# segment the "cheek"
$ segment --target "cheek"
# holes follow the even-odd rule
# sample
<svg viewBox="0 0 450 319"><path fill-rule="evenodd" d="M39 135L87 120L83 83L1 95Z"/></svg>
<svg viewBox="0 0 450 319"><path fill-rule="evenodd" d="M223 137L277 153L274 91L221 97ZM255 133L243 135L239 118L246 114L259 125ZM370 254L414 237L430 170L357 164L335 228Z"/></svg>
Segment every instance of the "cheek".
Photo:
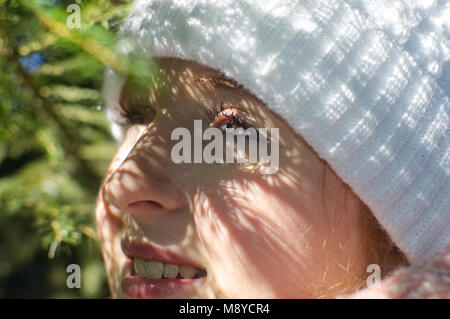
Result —
<svg viewBox="0 0 450 319"><path fill-rule="evenodd" d="M237 179L209 187L212 191L204 191L194 198L194 207L196 227L200 237L206 248L211 261L210 269L218 275L213 278L220 284L227 287L227 292L235 291L238 297L245 291L250 294L254 293L259 296L291 298L329 296L335 292L333 287L345 286L360 271L350 268L349 263L355 263L361 251L358 247L361 243L361 233L357 231L359 222L357 207L349 214L333 207L329 210L322 202L318 186L313 182L301 181L301 185L284 182L282 178L275 180L251 179L247 178Z"/></svg>
<svg viewBox="0 0 450 319"><path fill-rule="evenodd" d="M254 182L245 184L231 183L223 187L220 192L204 194L198 197L196 212L198 216L196 222L199 233L207 247L211 260L216 263L211 267L218 275L216 280L223 280L223 285L228 285L232 282L233 289L244 291L252 288L258 295L266 291L267 296L289 297L296 296L312 296L308 288L319 275L317 263L313 258L318 252L326 235L326 229L301 201L291 197L289 201L284 200L292 191L279 186L272 188L261 182Z"/></svg>

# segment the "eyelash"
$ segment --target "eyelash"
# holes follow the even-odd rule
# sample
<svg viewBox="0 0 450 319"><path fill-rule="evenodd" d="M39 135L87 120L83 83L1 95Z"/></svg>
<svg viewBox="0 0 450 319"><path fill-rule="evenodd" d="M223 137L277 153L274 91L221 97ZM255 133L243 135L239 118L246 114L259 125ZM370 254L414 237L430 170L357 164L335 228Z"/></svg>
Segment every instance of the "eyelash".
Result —
<svg viewBox="0 0 450 319"><path fill-rule="evenodd" d="M216 127L226 121L226 119L230 120L231 122L236 124L240 126L244 129L251 127L253 127L240 113L238 108L233 106L225 108L222 100L219 107L212 105L205 113L205 118L213 125L215 124ZM223 118L225 120L218 121Z"/></svg>
<svg viewBox="0 0 450 319"><path fill-rule="evenodd" d="M261 132L259 128L263 126L252 119L251 121L246 117L241 114L245 112L240 111L238 107L232 106L225 108L222 100L218 108L214 105L211 106L210 109L205 111L205 118L211 123L210 127L221 127L217 125L218 117L222 115L222 117L230 119L234 123L246 130L249 128L254 128L257 132L257 140L259 141L261 135L265 136L266 143L271 143L270 136ZM280 142L280 147L285 147ZM220 125L226 120L219 122Z"/></svg>
<svg viewBox="0 0 450 319"><path fill-rule="evenodd" d="M144 124L148 122L149 120L147 115L133 108L129 109L124 106L120 100L119 102L119 108L118 112L120 115L123 121L119 124L123 125L138 124Z"/></svg>

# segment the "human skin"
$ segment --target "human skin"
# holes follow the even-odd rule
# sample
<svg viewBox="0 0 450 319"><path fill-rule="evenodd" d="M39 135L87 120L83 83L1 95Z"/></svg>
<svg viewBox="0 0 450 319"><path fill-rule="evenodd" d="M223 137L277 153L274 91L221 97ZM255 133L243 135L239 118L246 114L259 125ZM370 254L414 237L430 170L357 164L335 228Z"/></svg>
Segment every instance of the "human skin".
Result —
<svg viewBox="0 0 450 319"><path fill-rule="evenodd" d="M228 80L217 71L189 61L167 58L156 58L161 78L165 78L163 87L160 81L157 88L150 87L143 94L149 109L142 118L126 127L123 140L110 166L99 193L96 214L96 221L112 297L127 297L122 292L121 283L125 275L127 258L121 248L121 239L126 236L136 242L146 242L190 261L206 270L207 276L167 298L314 298L332 297L357 290L370 274L366 272L367 265L374 262L370 258L369 235L365 226L367 218L362 202L336 175L333 171L284 120L268 109L265 104L243 88ZM239 109L239 113L266 128L279 128L280 143L279 154L279 170L274 174L262 174L258 167L234 164L175 164L171 158L171 149L178 141L171 141L171 133L175 128L184 127L192 131L194 119L202 119L207 125L204 114L221 103L227 108ZM121 100L129 110L143 103L125 90Z"/></svg>

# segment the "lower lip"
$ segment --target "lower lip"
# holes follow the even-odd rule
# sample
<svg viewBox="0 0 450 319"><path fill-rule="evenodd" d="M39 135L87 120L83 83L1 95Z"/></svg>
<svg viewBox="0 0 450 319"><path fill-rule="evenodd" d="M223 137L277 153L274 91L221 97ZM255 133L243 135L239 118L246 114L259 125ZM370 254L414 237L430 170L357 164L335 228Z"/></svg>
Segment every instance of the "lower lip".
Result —
<svg viewBox="0 0 450 319"><path fill-rule="evenodd" d="M151 299L155 299L168 297L177 293L180 293L187 290L191 286L201 281L205 277L194 279L149 279L140 276L136 276L134 273L132 261L128 261L126 265L125 277L123 278L121 287L124 295L130 298Z"/></svg>

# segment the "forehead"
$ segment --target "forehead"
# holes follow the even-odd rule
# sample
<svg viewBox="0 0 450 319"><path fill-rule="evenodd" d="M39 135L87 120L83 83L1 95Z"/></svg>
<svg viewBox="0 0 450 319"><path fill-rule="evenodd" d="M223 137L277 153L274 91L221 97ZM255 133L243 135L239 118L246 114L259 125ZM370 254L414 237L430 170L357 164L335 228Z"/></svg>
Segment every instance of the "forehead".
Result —
<svg viewBox="0 0 450 319"><path fill-rule="evenodd" d="M163 74L170 79L178 79L191 82L197 84L211 86L217 88L227 88L242 89L242 86L238 85L235 81L227 77L221 72L212 68L205 66L193 61L186 60L175 58L157 57L153 59L159 68L159 72Z"/></svg>
<svg viewBox="0 0 450 319"><path fill-rule="evenodd" d="M191 98L202 99L210 95L216 97L226 95L232 98L248 96L252 96L249 92L235 81L225 76L222 72L195 62L176 58L160 57L154 57L152 60L154 68L151 72L151 78L136 84L135 79L127 79L121 91L120 98L121 102L125 104L146 104L149 102L155 106L158 99L164 97L176 98L176 96L184 98L190 96Z"/></svg>

